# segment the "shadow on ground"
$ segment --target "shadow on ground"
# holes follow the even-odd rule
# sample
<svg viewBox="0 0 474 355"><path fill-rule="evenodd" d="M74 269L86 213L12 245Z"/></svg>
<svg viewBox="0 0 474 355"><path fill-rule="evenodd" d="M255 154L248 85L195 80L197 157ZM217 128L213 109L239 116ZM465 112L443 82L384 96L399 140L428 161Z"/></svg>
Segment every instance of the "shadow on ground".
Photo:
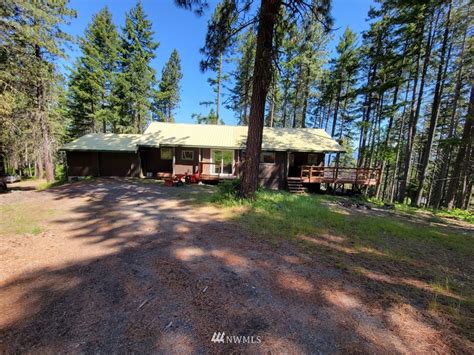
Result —
<svg viewBox="0 0 474 355"><path fill-rule="evenodd" d="M58 205L75 198L84 199L67 219L56 218L53 222L69 232L62 239L83 241L85 248L99 248L100 254L80 261L68 262L17 275L0 284L1 311L0 352L147 352L180 353L229 352L344 353L391 352L398 353L467 351L471 343L466 335L460 335L448 319L430 315L425 306L432 299L433 291L424 278L425 261L407 260L403 267L394 269L385 255L379 255L376 250L351 249L350 242L334 235L321 236L316 243L317 253L307 252L306 247L282 240L278 245L245 231L237 214L229 223L218 208L196 206L195 196L211 191L200 187L177 189L139 182L101 179L96 181L67 185L44 192L41 196L55 199ZM258 336L257 344L211 343L213 332L223 332L231 336ZM365 268L355 275L345 269L325 266L334 259ZM455 300L459 296L446 291L437 297Z"/></svg>

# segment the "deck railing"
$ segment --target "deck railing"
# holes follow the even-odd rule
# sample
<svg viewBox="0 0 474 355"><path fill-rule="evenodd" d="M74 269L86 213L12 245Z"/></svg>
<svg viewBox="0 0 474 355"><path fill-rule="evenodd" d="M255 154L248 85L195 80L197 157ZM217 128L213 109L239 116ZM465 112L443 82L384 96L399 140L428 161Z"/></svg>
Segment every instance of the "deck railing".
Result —
<svg viewBox="0 0 474 355"><path fill-rule="evenodd" d="M380 168L351 168L334 166L336 167L326 167L305 165L301 167L301 181L308 183L345 183L365 185L377 185L380 180Z"/></svg>

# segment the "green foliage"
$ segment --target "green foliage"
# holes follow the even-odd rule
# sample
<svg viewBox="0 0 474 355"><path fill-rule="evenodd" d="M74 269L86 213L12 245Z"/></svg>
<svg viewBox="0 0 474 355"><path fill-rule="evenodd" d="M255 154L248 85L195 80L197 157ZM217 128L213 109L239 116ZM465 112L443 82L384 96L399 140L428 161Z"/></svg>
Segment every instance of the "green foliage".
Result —
<svg viewBox="0 0 474 355"><path fill-rule="evenodd" d="M63 182L67 181L67 176L66 167L64 164L60 163L61 164L56 164L55 169L55 180L58 181Z"/></svg>
<svg viewBox="0 0 474 355"><path fill-rule="evenodd" d="M155 93L154 100L154 110L158 120L171 122L174 121L174 110L176 110L179 105L180 97L180 81L183 76L181 72L181 67L179 55L176 49L171 54L170 58L163 68L161 80L159 84L159 90Z"/></svg>
<svg viewBox="0 0 474 355"><path fill-rule="evenodd" d="M205 116L201 114L194 114L193 113L192 118L196 120L198 124L218 124L222 125L225 123L221 120L219 120L213 108L212 108L207 116Z"/></svg>
<svg viewBox="0 0 474 355"><path fill-rule="evenodd" d="M118 62L120 47L118 31L112 20L112 15L106 6L95 16L85 31L84 37L80 39L80 48L83 54L76 62L75 67L72 71L70 78L68 96L68 113L71 119L70 136L77 137L87 133L101 131L105 133L113 130L117 120L112 95L112 89L117 78Z"/></svg>
<svg viewBox="0 0 474 355"><path fill-rule="evenodd" d="M119 61L119 67L120 73L117 79L114 89L114 96L118 110L119 120L116 127L116 132L129 133L141 133L145 125L150 118L151 103L153 96L153 86L155 82L155 72L150 63L155 56L154 52L160 43L153 40L152 24L147 18L139 1L136 6L129 11L126 15L126 20L121 37L121 51Z"/></svg>
<svg viewBox="0 0 474 355"><path fill-rule="evenodd" d="M434 211L435 214L441 217L448 218L452 218L460 220L474 224L474 214L470 211L461 209L453 208L455 209L447 210L440 210Z"/></svg>
<svg viewBox="0 0 474 355"><path fill-rule="evenodd" d="M458 209L453 209L449 210L445 209L435 209L415 207L408 204L395 203L395 206L397 210L413 215L422 212L427 212L432 214L436 217L440 217L450 219L454 219L474 224L474 216L472 212L468 210Z"/></svg>
<svg viewBox="0 0 474 355"><path fill-rule="evenodd" d="M69 18L75 16L75 12L67 7L67 1L63 0L28 1L24 0L8 0L0 2L0 80L2 84L0 88L0 138L8 160L16 168L20 169L37 164L39 174L44 175L49 179L53 180L53 153L63 139L63 130L57 127L64 127L64 117L58 114L61 110L57 107L61 104L62 78L57 69L57 59L65 57L64 46L71 38L63 29ZM38 160L39 155L42 159Z"/></svg>
<svg viewBox="0 0 474 355"><path fill-rule="evenodd" d="M221 182L217 185L217 192L214 196L214 201L219 202L228 203L233 201L237 201L241 183L241 179L231 179L229 180L225 180Z"/></svg>
<svg viewBox="0 0 474 355"><path fill-rule="evenodd" d="M357 35L347 26L336 47L337 57L331 63L331 80L326 89L331 91L326 95L334 98L334 110L331 134L333 137L351 139L353 135L353 123L356 118L354 111L355 99L357 94L356 85L358 78L357 76L360 64L359 49L357 46Z"/></svg>
<svg viewBox="0 0 474 355"><path fill-rule="evenodd" d="M217 203L228 207L243 206L248 208L241 213L237 212L234 217L242 227L260 235L264 237L297 239L303 236L310 236L316 238L327 233L338 236L351 238L357 245L381 248L388 247L398 249L395 253L407 257L416 258L418 250L410 248L416 243L417 247L433 248L447 248L463 255L468 255L474 251L474 241L461 234L421 224L412 223L399 217L388 218L383 216L346 213L335 207L328 206L326 196L302 196L279 191L259 190L256 195L256 199L241 201L235 198L232 193L234 187L228 183L214 198ZM392 242L396 242L396 247Z"/></svg>
<svg viewBox="0 0 474 355"><path fill-rule="evenodd" d="M227 108L233 110L238 119L240 125L247 125L250 112L250 106L252 90L252 81L256 40L254 29L252 27L239 37L238 42L239 42L238 51L242 55L237 59L236 68L231 74L231 78L233 79L233 85L230 89L230 95L227 104Z"/></svg>

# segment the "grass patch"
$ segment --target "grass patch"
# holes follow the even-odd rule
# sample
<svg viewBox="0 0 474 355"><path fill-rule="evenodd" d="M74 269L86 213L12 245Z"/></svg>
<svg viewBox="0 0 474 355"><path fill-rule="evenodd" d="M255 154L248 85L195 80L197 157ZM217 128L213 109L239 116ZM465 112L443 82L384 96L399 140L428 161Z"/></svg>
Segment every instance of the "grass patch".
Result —
<svg viewBox="0 0 474 355"><path fill-rule="evenodd" d="M366 246L379 247L388 245L383 242L390 238L394 238L399 241L423 243L424 246L428 245L441 246L467 255L474 252L474 244L472 239L460 234L422 224L412 223L395 218L355 214L350 214L337 207L329 208L324 203L327 197L310 195L300 196L284 192L258 191L255 201L232 199L222 199L216 194L209 199L225 207L231 207L247 206L246 212L241 216L235 217L245 219L245 226L254 232L259 232L264 235L278 236L293 239L299 236L329 233L334 235L349 238L351 242L362 243ZM415 254L408 247L402 254Z"/></svg>
<svg viewBox="0 0 474 355"><path fill-rule="evenodd" d="M277 247L284 241L293 242L314 259L333 267L351 272L362 284L366 283L371 291L384 298L423 305L426 310L435 310L453 318L458 325L464 327L463 332L469 332L473 329L465 326L467 320L474 315L474 287L469 275L474 274L474 266L472 260L474 253L474 238L466 233L447 227L431 225L430 221L437 217L411 220L401 215L394 214L378 215L369 211L365 213L355 210L345 209L335 203L342 198L320 195L296 195L285 192L258 191L254 201L240 200L218 190L213 194L197 195L198 203L211 203L227 210L226 214L243 229L268 241ZM390 283L377 281L372 275L382 275L392 280ZM418 287L417 283L424 284L426 287Z"/></svg>
<svg viewBox="0 0 474 355"><path fill-rule="evenodd" d="M60 181L46 182L42 183L37 186L36 188L38 191L42 191L55 187L60 186L67 183L67 180L58 180Z"/></svg>
<svg viewBox="0 0 474 355"><path fill-rule="evenodd" d="M458 209L447 210L445 209L436 210L427 208L421 208L415 207L405 204L395 203L396 210L409 214L414 215L421 212L429 213L433 214L433 221L442 221L441 217L442 218L453 219L463 221L474 224L474 215L471 211Z"/></svg>
<svg viewBox="0 0 474 355"><path fill-rule="evenodd" d="M39 206L32 206L24 204L9 204L7 205L0 206L0 214L2 217L0 220L0 235L15 234L21 235L28 234L39 234L44 231L43 222L53 215L53 210L47 209L43 209Z"/></svg>

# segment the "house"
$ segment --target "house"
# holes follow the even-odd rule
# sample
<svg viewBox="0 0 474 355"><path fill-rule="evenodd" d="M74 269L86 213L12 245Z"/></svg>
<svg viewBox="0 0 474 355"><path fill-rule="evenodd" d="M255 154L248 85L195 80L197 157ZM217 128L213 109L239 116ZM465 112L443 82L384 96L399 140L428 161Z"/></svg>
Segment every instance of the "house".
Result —
<svg viewBox="0 0 474 355"><path fill-rule="evenodd" d="M143 134L87 134L61 147L67 153L67 173L69 177L92 176L166 177L178 174L191 174L199 171L202 181L216 181L235 178L240 175L242 163L245 159L245 146L248 127L242 126L183 124L152 122ZM270 128L264 127L259 180L264 187L275 189L285 189L293 178L304 184L334 182L334 167L324 167L325 154L330 153L338 154L344 152L343 148L322 129L304 128ZM349 180L361 180L365 175L360 171Z"/></svg>

